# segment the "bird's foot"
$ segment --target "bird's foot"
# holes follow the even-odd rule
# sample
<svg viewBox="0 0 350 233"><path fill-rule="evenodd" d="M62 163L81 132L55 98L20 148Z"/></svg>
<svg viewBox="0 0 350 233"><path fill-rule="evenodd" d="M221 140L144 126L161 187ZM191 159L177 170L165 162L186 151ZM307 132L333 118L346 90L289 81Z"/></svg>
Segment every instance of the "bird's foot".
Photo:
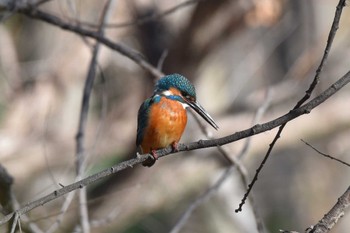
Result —
<svg viewBox="0 0 350 233"><path fill-rule="evenodd" d="M156 160L154 161L158 160L159 157L157 153L156 154L156 150L152 150L151 153L151 154L153 158L153 160Z"/></svg>
<svg viewBox="0 0 350 233"><path fill-rule="evenodd" d="M150 156L141 164L144 166L150 167L154 165L156 161L157 159L158 161L159 156L157 155L156 150L152 150L151 152L151 156Z"/></svg>
<svg viewBox="0 0 350 233"><path fill-rule="evenodd" d="M173 142L171 145L173 153L174 152L178 152L179 150L178 145L179 147L179 143L177 142Z"/></svg>

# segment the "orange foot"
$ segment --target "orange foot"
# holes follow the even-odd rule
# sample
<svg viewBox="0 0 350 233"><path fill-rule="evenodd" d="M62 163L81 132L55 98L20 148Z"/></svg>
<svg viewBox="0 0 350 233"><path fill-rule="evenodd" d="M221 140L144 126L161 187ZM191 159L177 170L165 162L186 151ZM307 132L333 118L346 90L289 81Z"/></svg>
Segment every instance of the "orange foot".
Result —
<svg viewBox="0 0 350 233"><path fill-rule="evenodd" d="M157 155L156 150L152 150L151 153L151 157L147 158L142 164L144 166L150 167L154 165L156 161L157 159L158 161L159 156Z"/></svg>
<svg viewBox="0 0 350 233"><path fill-rule="evenodd" d="M178 152L179 151L178 146L179 145L178 142L174 141L176 142L174 142L171 144L173 152Z"/></svg>

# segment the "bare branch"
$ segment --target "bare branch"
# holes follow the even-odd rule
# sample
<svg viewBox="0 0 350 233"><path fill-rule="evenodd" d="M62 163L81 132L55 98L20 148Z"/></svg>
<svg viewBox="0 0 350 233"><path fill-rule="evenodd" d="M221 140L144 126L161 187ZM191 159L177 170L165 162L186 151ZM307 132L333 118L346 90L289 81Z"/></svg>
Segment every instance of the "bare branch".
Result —
<svg viewBox="0 0 350 233"><path fill-rule="evenodd" d="M12 212L16 209L20 207L17 200L13 192L12 186L13 182L13 178L1 164L0 165L0 191L1 189L0 196L0 212L3 214L7 214ZM28 217L26 215L22 215L21 217L25 222L29 222L27 227L25 227L27 232L34 233L42 233L41 229L35 224L30 222ZM10 230L11 229L16 229L17 224L21 224L20 223L19 221L13 221L13 222L9 224L9 232Z"/></svg>
<svg viewBox="0 0 350 233"><path fill-rule="evenodd" d="M224 148L220 146L216 147L219 151L226 159L230 164L218 180L202 194L193 201L179 219L172 229L170 233L176 233L180 231L184 226L195 209L201 205L213 195L217 192L217 191L228 178L236 168L240 175L240 176L245 188L248 184L248 177L246 169L240 161L240 160L248 151L251 140L251 137L248 137L242 149L237 156L229 156L228 152L224 150ZM268 92L266 99L263 104L257 111L252 122L252 125L256 124L260 119L268 107L270 100L270 92ZM198 119L197 115L193 115L196 121L201 129L203 134L208 138L212 138L211 133L207 129L205 125ZM253 208L253 212L257 225L258 232L264 232L263 224L255 209ZM250 199L253 207L254 201L253 198L251 196Z"/></svg>
<svg viewBox="0 0 350 233"><path fill-rule="evenodd" d="M93 49L92 56L89 68L84 87L83 94L80 116L78 130L76 137L76 167L77 177L82 177L85 170L85 151L83 142L85 133L87 118L89 109L89 105L91 93L93 86L96 73L96 68L97 58L100 48L100 43L97 41ZM79 203L80 223L82 228L82 232L86 233L90 232L90 225L88 216L87 197L86 188L79 189ZM97 32L100 36L104 36L104 26L108 17L110 13L113 8L111 6L113 0L108 0L103 9L102 16L101 14L100 24Z"/></svg>
<svg viewBox="0 0 350 233"><path fill-rule="evenodd" d="M321 72L326 61L328 57L328 54L331 48L336 32L339 27L339 23L343 7L345 6L345 0L340 0L336 8L335 16L333 22L329 35L323 57L313 80L305 94L298 102L294 107L292 111L297 109L309 99L312 93L319 81ZM258 176L270 155L272 150L280 137L283 130L287 123L287 122L280 126L278 131L276 135L269 146L269 148L263 159L261 163L257 169L254 177L250 184L249 183L248 188L241 202L235 212L239 212L242 211L242 206L244 205L245 201L253 187L255 183L258 179Z"/></svg>
<svg viewBox="0 0 350 233"><path fill-rule="evenodd" d="M288 113L271 121L262 124L258 124L250 128L221 138L208 140L202 140L186 144L179 144L176 152L172 150L171 146L155 151L160 158L170 154L174 154L183 151L189 151L203 148L216 147L219 145L223 145L267 131L279 126L300 116L311 112L311 110L317 107L333 95L350 82L350 71L342 77L318 96L299 108L292 110ZM138 156L135 158L122 162L100 172L94 174L55 191L45 196L27 204L15 212L21 215L39 206L41 206L50 201L58 198L72 191L86 186L104 178L112 174L117 173L127 168L131 168L134 166L143 162L151 156L150 154L144 154ZM0 225L1 225L7 222L14 216L14 212L7 215L0 220Z"/></svg>
<svg viewBox="0 0 350 233"><path fill-rule="evenodd" d="M75 192L70 192L67 196L67 197L64 202L61 208L58 216L56 220L50 227L46 232L47 233L51 233L55 232L60 225L63 219L64 215L67 211L75 195Z"/></svg>
<svg viewBox="0 0 350 233"><path fill-rule="evenodd" d="M327 158L329 158L336 161L341 163L349 167L350 167L350 164L334 157L330 155L324 153L320 151L316 148L307 142L302 139L299 139L308 146L312 148L314 150L321 155L322 155Z"/></svg>
<svg viewBox="0 0 350 233"><path fill-rule="evenodd" d="M339 198L337 202L328 213L324 215L324 216L315 226L311 227L311 231L308 232L311 233L324 233L329 232L340 219L342 217L345 215L345 211L350 207L350 185L343 195Z"/></svg>
<svg viewBox="0 0 350 233"><path fill-rule="evenodd" d="M219 188L227 179L235 169L231 166L229 166L220 177L213 185L197 198L195 200L187 209L176 224L174 226L170 233L178 233L183 227L195 209L210 198Z"/></svg>
<svg viewBox="0 0 350 233"><path fill-rule="evenodd" d="M128 22L116 23L112 23L106 24L106 29L112 29L137 25L141 25L154 20L160 19L169 15L185 7L190 6L194 4L203 1L207 1L205 0L188 0L183 2L182 2L160 13L157 13L139 18L133 21ZM84 22L80 21L79 23L85 26L95 28L98 26L92 23Z"/></svg>
<svg viewBox="0 0 350 233"><path fill-rule="evenodd" d="M80 35L92 38L98 41L111 49L116 51L130 59L157 78L164 76L164 74L145 60L145 59L140 53L135 51L129 47L125 45L118 43L114 42L107 38L94 31L88 30L76 25L73 25L64 21L60 18L56 16L52 15L40 10L34 6L29 5L25 5L21 4L23 5L17 6L16 12L27 16L31 18L40 20L47 23L54 25L61 28L61 29L70 31ZM8 7L7 5L3 6L0 5L0 7ZM12 9L5 8L9 11Z"/></svg>
<svg viewBox="0 0 350 233"><path fill-rule="evenodd" d="M18 223L18 226L20 221L19 218L20 215L16 212L15 211L14 220L15 221L13 221L10 233L15 233L15 231Z"/></svg>

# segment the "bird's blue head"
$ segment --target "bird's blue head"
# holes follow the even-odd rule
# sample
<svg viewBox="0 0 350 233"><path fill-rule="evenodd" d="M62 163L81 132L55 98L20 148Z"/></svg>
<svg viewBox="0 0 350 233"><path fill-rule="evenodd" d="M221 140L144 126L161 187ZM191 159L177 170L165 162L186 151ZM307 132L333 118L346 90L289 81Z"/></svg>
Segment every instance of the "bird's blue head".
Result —
<svg viewBox="0 0 350 233"><path fill-rule="evenodd" d="M162 95L185 104L187 106L189 106L194 110L201 116L212 126L216 129L218 129L217 125L211 117L197 101L196 98L196 93L195 88L189 80L183 76L179 74L173 74L162 77L156 84L155 89L155 94Z"/></svg>
<svg viewBox="0 0 350 233"><path fill-rule="evenodd" d="M155 90L155 93L162 93L168 91L169 91L173 88L179 91L181 95L181 97L188 99L196 100L196 95L195 88L191 82L186 78L183 76L179 74L172 74L163 77L157 82Z"/></svg>

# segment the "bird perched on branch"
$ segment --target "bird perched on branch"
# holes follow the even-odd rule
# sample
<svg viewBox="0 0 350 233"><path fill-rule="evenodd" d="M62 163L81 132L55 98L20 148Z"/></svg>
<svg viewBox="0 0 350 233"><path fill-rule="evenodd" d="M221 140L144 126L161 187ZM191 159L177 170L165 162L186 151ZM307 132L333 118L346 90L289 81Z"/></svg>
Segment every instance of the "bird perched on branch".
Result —
<svg viewBox="0 0 350 233"><path fill-rule="evenodd" d="M196 100L196 94L194 86L188 79L181 75L177 74L172 74L163 77L156 83L154 92L152 96L144 101L140 107L138 113L138 122L136 144L141 150L141 153L151 153L152 157L145 161L143 165L149 167L153 165L158 157L156 150L166 147L170 145L176 150L179 141L183 133L187 123L187 115L186 108L190 107L202 117L213 127L217 130L219 128L212 118Z"/></svg>

